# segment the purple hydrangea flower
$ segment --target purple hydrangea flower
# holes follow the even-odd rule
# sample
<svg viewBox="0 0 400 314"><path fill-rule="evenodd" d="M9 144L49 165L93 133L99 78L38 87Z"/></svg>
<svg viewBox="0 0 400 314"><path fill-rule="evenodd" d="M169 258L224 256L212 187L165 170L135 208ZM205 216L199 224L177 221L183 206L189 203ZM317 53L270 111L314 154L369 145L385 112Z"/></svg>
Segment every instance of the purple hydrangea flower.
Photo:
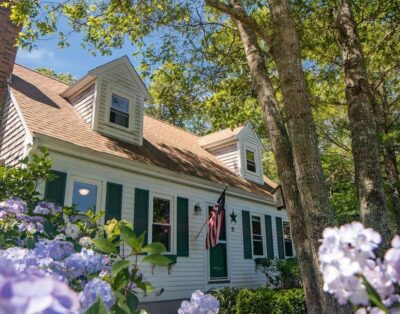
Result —
<svg viewBox="0 0 400 314"><path fill-rule="evenodd" d="M47 257L51 257L56 261L60 261L74 253L74 247L72 243L67 241L55 240L40 240L36 245L35 249L35 253L37 256L42 258Z"/></svg>
<svg viewBox="0 0 400 314"><path fill-rule="evenodd" d="M80 253L76 253L72 254L64 260L65 265L68 272L73 278L79 277L86 273L93 274L99 272L108 268L103 262L104 256L100 254L96 253L92 250L83 248Z"/></svg>
<svg viewBox="0 0 400 314"><path fill-rule="evenodd" d="M33 213L37 214L48 215L53 215L61 212L62 211L62 207L59 204L51 202L41 201L36 206L33 212Z"/></svg>
<svg viewBox="0 0 400 314"><path fill-rule="evenodd" d="M0 258L4 259L2 260L7 260L8 262L9 263L14 265L14 269L17 273L23 271L30 266L34 266L38 265L38 259L30 250L18 247L13 247L5 250L0 253Z"/></svg>
<svg viewBox="0 0 400 314"><path fill-rule="evenodd" d="M115 301L115 297L109 284L101 279L95 278L87 283L84 288L82 293L80 295L80 299L82 306L82 308L86 309L92 304L96 301L97 297L101 298L107 308L110 309L114 305Z"/></svg>
<svg viewBox="0 0 400 314"><path fill-rule="evenodd" d="M3 313L25 314L26 313L71 313L78 312L80 307L79 300L77 293L72 290L64 283L50 276L47 276L36 268L30 267L21 272L16 272L12 264L6 259L0 257L0 307Z"/></svg>
<svg viewBox="0 0 400 314"><path fill-rule="evenodd" d="M214 314L218 313L219 309L219 301L214 297L208 294L204 294L199 289L192 294L190 302L186 301L183 301L180 308L178 310L178 314Z"/></svg>
<svg viewBox="0 0 400 314"><path fill-rule="evenodd" d="M18 213L27 213L28 209L26 202L21 199L22 198L15 197L1 202L0 203L0 211L17 214Z"/></svg>
<svg viewBox="0 0 400 314"><path fill-rule="evenodd" d="M35 232L43 233L44 229L44 218L42 217L32 217L25 214L17 213L15 217L20 223L18 227L20 232L22 232L26 231L30 233L37 233Z"/></svg>

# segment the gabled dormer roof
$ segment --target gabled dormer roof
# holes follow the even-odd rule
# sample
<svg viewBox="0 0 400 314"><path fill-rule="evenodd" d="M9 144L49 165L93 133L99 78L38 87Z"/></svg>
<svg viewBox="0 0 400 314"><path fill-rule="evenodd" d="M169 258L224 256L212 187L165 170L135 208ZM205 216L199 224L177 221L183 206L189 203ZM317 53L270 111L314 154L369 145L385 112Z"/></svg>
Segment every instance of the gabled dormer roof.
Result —
<svg viewBox="0 0 400 314"><path fill-rule="evenodd" d="M255 131L253 126L251 122L247 122L239 127L233 128L228 128L206 135L199 138L199 145L206 149L208 149L227 144L231 142L240 140L240 139L244 132L248 131L252 133L257 142L261 148L265 150L265 146L264 145Z"/></svg>
<svg viewBox="0 0 400 314"><path fill-rule="evenodd" d="M61 96L68 99L73 95L84 89L95 81L95 79L107 71L114 67L122 64L129 72L137 83L144 96L144 100L151 102L153 101L151 96L144 83L135 69L127 56L123 56L93 69L88 72L85 76L80 79L74 84L66 88L61 94Z"/></svg>

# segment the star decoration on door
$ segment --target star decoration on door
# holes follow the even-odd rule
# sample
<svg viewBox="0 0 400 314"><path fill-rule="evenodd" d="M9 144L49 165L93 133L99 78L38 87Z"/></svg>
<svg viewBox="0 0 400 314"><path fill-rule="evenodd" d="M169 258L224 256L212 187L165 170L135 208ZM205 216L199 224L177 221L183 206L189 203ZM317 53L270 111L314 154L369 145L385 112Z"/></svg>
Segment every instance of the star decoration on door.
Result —
<svg viewBox="0 0 400 314"><path fill-rule="evenodd" d="M231 223L235 222L233 223L237 223L236 218L237 216L234 212L233 210L231 214L230 213Z"/></svg>

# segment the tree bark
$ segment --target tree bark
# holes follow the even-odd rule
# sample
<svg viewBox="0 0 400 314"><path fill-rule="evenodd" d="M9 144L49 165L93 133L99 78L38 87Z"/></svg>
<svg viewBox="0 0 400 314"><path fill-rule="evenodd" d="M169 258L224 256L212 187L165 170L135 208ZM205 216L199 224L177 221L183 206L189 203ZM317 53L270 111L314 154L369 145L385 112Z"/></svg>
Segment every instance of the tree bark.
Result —
<svg viewBox="0 0 400 314"><path fill-rule="evenodd" d="M383 159L384 167L387 178L387 182L389 186L391 203L391 208L392 214L395 220L397 232L400 232L400 175L398 166L395 152L393 148L386 144L384 144L383 151Z"/></svg>
<svg viewBox="0 0 400 314"><path fill-rule="evenodd" d="M352 15L350 3L346 0L339 0L337 3L337 12L336 23L338 31L339 41L342 51L344 72L346 87L346 97L348 104L348 114L350 125L352 144L352 149L355 167L355 176L357 193L361 220L366 226L371 227L381 233L383 240L383 248L388 245L392 235L385 197L384 188L379 157L379 145L376 127L372 112L374 101L371 88L368 81L368 76L363 52L360 40L357 31L357 26Z"/></svg>

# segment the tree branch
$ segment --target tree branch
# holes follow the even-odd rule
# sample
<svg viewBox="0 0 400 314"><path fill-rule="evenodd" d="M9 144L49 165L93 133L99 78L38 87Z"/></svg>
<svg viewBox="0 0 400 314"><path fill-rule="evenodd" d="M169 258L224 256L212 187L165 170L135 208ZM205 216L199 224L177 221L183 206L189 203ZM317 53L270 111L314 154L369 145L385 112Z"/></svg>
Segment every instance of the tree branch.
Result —
<svg viewBox="0 0 400 314"><path fill-rule="evenodd" d="M240 21L260 36L267 44L270 48L272 42L271 40L263 28L258 24L256 20L251 17L247 15L244 9L240 9L227 4L218 0L205 0L206 5L214 8L228 15L232 18L236 19Z"/></svg>

